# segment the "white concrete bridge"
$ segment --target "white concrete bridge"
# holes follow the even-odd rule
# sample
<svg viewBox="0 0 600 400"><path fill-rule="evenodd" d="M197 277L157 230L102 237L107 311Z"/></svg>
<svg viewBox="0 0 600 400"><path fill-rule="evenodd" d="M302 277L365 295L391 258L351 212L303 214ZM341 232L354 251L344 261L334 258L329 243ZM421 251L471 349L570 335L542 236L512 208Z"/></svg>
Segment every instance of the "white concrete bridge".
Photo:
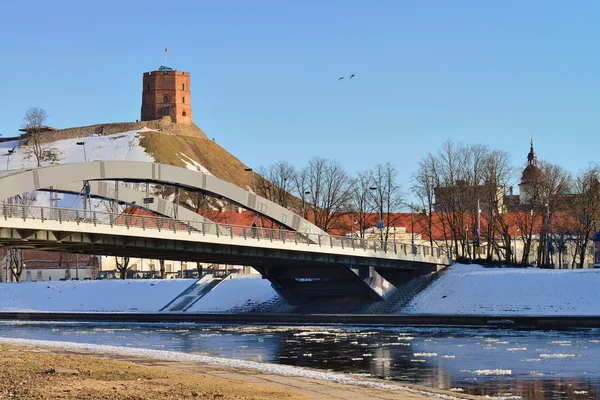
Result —
<svg viewBox="0 0 600 400"><path fill-rule="evenodd" d="M248 265L258 270L290 303L300 303L316 297L343 296L383 300L395 289L387 277L429 273L452 262L445 251L438 247L418 246L413 250L409 244L330 236L306 220L279 205L210 175L171 166L144 162L100 161L13 171L0 175L0 198L5 199L27 192L50 189L74 192L80 183L91 181L90 195L138 206L143 193L124 189L115 182L147 182L172 186L194 192L200 192L226 199L273 221L287 229L256 228L214 223L195 213L163 200L152 203L153 211L162 215L155 216L9 204L2 204L0 219L0 246L6 247L173 260Z"/></svg>

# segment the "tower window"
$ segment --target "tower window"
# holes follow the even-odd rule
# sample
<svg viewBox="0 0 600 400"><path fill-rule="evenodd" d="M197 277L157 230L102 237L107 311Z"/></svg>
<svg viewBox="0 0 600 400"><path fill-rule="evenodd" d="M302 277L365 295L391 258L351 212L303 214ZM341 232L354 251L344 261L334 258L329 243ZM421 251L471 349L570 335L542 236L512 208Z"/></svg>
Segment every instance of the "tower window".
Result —
<svg viewBox="0 0 600 400"><path fill-rule="evenodd" d="M182 113L182 117L183 115L184 117L188 115L187 114L186 111L183 111Z"/></svg>
<svg viewBox="0 0 600 400"><path fill-rule="evenodd" d="M185 85L183 82L181 85L181 89L182 91L185 90Z"/></svg>
<svg viewBox="0 0 600 400"><path fill-rule="evenodd" d="M150 91L151 90L151 86L149 83L147 86L147 90Z"/></svg>
<svg viewBox="0 0 600 400"><path fill-rule="evenodd" d="M163 102L166 103L168 102L168 96L165 95L163 98Z"/></svg>
<svg viewBox="0 0 600 400"><path fill-rule="evenodd" d="M182 97L182 103L185 103L185 97Z"/></svg>
<svg viewBox="0 0 600 400"><path fill-rule="evenodd" d="M164 115L167 116L169 115L169 107L165 107L164 110Z"/></svg>

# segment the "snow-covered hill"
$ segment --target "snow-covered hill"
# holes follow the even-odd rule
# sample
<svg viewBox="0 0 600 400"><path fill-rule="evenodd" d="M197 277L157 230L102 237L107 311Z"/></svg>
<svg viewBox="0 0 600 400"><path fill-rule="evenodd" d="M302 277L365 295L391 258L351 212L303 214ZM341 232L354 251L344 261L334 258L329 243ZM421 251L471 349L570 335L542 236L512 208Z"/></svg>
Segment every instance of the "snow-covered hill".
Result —
<svg viewBox="0 0 600 400"><path fill-rule="evenodd" d="M147 128L138 130L119 133L105 136L93 135L83 138L66 139L43 144L45 155L41 166L69 163L84 162L84 156L87 161L106 160L118 160L155 162L155 158L140 144L141 133L154 131ZM30 146L25 145L24 141L18 141L0 142L0 167L7 166L11 170L15 169L32 168L37 166L37 160ZM189 155L181 153L176 156L190 169L207 173L210 171L196 161ZM77 145L78 142L84 142L85 146ZM8 150L13 150L13 154L8 155Z"/></svg>
<svg viewBox="0 0 600 400"><path fill-rule="evenodd" d="M40 165L44 166L63 163L84 162L84 156L87 161L104 160L150 161L189 169L209 174L248 190L253 190L253 173L247 173L247 166L212 140L207 139L197 127L182 126L171 124L163 128L151 129L145 126L130 130L103 135L89 133L95 126L66 129L42 134L42 146L46 152ZM37 167L37 159L24 139L0 142L0 171ZM110 131L126 127L138 124L132 123L110 124ZM85 146L77 145L78 142L85 142ZM12 154L8 156L8 150L15 150Z"/></svg>

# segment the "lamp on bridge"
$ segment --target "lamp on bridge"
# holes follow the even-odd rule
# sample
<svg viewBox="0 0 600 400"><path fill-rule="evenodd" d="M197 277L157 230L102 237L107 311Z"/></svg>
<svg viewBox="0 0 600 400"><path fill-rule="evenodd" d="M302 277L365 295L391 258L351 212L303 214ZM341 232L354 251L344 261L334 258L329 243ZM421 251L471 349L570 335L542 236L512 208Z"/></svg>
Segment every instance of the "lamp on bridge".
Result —
<svg viewBox="0 0 600 400"><path fill-rule="evenodd" d="M252 178L253 190L255 194L257 194L256 191L255 183L254 174L252 174ZM244 171L249 172L253 172L253 169L251 168L245 168Z"/></svg>
<svg viewBox="0 0 600 400"><path fill-rule="evenodd" d="M415 245L414 230L414 218L415 208L414 204L411 203L410 207L411 211L411 250L413 255L417 255L417 250Z"/></svg>
<svg viewBox="0 0 600 400"><path fill-rule="evenodd" d="M11 149L10 151L9 149L6 155L7 157L7 172L9 169L9 165L10 157L14 152L15 151Z"/></svg>
<svg viewBox="0 0 600 400"><path fill-rule="evenodd" d="M383 204L383 200L379 201L378 200L374 193L374 195L373 196L376 202L377 209L378 213L378 218L377 227L380 231L380 238L382 246L383 246L383 236L384 222L382 218L383 209L382 211ZM369 190L373 191L377 191L379 187L375 186L372 186L374 187L369 187Z"/></svg>
<svg viewBox="0 0 600 400"><path fill-rule="evenodd" d="M254 175L253 170L252 168L245 168L244 171L249 172L252 174L252 180L253 190L255 195L257 194L256 191ZM257 217L258 219L258 214L255 210L255 217L253 221L253 226L256 222ZM261 222L259 218L259 220L259 225Z"/></svg>
<svg viewBox="0 0 600 400"><path fill-rule="evenodd" d="M76 142L76 146L77 145L83 146L84 154L84 161L87 162L86 150L85 146L85 142L81 141L83 142Z"/></svg>
<svg viewBox="0 0 600 400"><path fill-rule="evenodd" d="M311 194L311 191L307 191L303 190L302 201L302 214L303 218L308 219L307 217L307 213L305 207L305 199L307 195Z"/></svg>

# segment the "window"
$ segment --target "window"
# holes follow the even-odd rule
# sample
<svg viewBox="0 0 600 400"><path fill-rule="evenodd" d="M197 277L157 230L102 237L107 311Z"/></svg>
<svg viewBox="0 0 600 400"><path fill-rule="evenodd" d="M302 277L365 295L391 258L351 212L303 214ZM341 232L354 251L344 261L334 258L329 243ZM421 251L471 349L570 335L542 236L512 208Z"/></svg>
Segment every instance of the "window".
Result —
<svg viewBox="0 0 600 400"><path fill-rule="evenodd" d="M149 83L147 86L147 90L150 91L151 90L151 86Z"/></svg>
<svg viewBox="0 0 600 400"><path fill-rule="evenodd" d="M169 115L169 107L165 107L164 110L164 115L167 116Z"/></svg>
<svg viewBox="0 0 600 400"><path fill-rule="evenodd" d="M181 89L182 91L185 90L185 85L183 82L181 85Z"/></svg>
<svg viewBox="0 0 600 400"><path fill-rule="evenodd" d="M168 96L165 95L163 98L163 102L166 103L168 102Z"/></svg>
<svg viewBox="0 0 600 400"><path fill-rule="evenodd" d="M182 114L182 116L185 116L183 117L187 116L186 111L183 111Z"/></svg>
<svg viewBox="0 0 600 400"><path fill-rule="evenodd" d="M182 103L185 103L185 97L182 97Z"/></svg>

